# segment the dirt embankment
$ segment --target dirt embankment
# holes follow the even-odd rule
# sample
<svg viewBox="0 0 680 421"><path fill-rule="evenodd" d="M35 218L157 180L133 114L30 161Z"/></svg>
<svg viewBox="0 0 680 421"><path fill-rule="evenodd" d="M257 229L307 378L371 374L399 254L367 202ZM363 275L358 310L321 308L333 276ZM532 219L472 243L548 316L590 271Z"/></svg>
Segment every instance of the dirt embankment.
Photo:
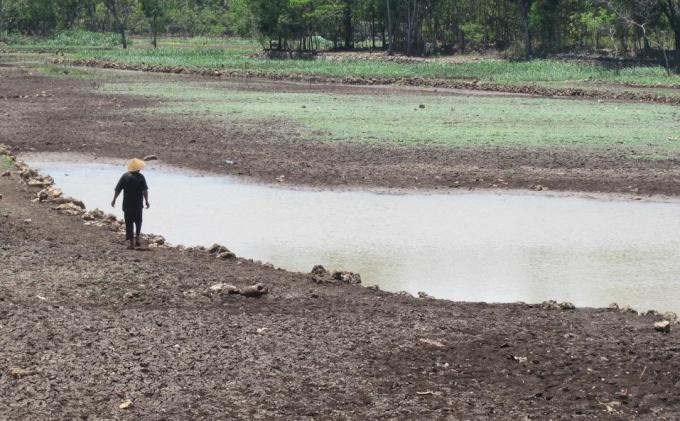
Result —
<svg viewBox="0 0 680 421"><path fill-rule="evenodd" d="M290 73L283 74L278 72L259 70L236 70L202 69L179 66L167 66L123 63L101 59L79 59L75 60L62 58L51 59L51 63L78 66L83 66L99 68L163 73L186 74L224 78L247 78L330 84L361 85L388 85L451 89L459 89L532 95L536 96L581 98L660 103L671 104L680 104L680 96L670 96L644 92L585 89L576 87L554 88L529 84L519 85L499 84L474 80L470 81L412 77L377 77L373 78L355 77L332 77ZM624 84L619 86L640 87L633 84L628 85Z"/></svg>
<svg viewBox="0 0 680 421"><path fill-rule="evenodd" d="M0 176L0 373L0 419L114 418L119 419L543 419L676 419L680 414L680 401L676 400L679 370L680 330L660 334L652 326L661 316L608 309L574 309L553 305L458 303L392 294L310 274L291 273L254 262L197 249L157 247L144 251L125 251L122 234L108 223L85 225L89 217L60 208L51 197L38 202L51 181L25 169ZM241 290L257 281L268 286L268 294L255 298L230 293L229 287L209 288L223 282Z"/></svg>
<svg viewBox="0 0 680 421"><path fill-rule="evenodd" d="M656 160L630 160L623 149L553 148L520 148L472 147L460 148L403 146L316 141L302 138L299 128L289 122L276 120L227 123L207 119L202 116L174 116L146 114L139 110L158 104L158 100L120 95L100 95L92 88L105 80L48 77L32 75L18 67L0 68L0 94L3 105L0 109L0 143L10 144L16 151L74 152L121 158L154 154L164 161L177 166L247 177L260 181L288 183L316 187L375 187L433 189L479 188L554 190L621 193L632 196L650 194L680 195L680 164L676 159ZM336 92L369 93L368 89L338 85L244 84L238 89L266 89L270 91L295 91L332 89ZM380 88L380 95L390 95L390 90ZM130 74L131 81L140 75Z"/></svg>

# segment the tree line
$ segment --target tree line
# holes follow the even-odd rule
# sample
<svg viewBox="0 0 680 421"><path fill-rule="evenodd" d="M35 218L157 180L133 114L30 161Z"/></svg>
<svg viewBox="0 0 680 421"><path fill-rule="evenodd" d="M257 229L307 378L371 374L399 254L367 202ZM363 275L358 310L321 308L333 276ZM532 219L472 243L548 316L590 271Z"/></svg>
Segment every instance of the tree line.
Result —
<svg viewBox="0 0 680 421"><path fill-rule="evenodd" d="M351 50L359 48L379 49L411 55L464 52L474 50L496 49L524 56L562 52L604 52L616 55L675 49L680 51L680 0L0 0L0 31L35 34L47 34L57 30L79 28L94 31L118 31L125 47L127 32L159 34L192 35L237 35L258 38L266 49L292 51L314 51L322 48Z"/></svg>

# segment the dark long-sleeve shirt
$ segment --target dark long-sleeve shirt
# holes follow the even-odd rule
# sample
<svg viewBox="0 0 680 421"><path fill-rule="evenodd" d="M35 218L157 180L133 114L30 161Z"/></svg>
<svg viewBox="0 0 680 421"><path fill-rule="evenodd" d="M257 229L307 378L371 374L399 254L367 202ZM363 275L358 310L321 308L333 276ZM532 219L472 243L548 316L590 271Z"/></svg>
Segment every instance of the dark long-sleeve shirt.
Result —
<svg viewBox="0 0 680 421"><path fill-rule="evenodd" d="M139 172L128 172L123 174L115 188L115 192L118 194L123 190L123 210L124 212L139 210L143 208L143 193L148 190L148 187L144 176Z"/></svg>

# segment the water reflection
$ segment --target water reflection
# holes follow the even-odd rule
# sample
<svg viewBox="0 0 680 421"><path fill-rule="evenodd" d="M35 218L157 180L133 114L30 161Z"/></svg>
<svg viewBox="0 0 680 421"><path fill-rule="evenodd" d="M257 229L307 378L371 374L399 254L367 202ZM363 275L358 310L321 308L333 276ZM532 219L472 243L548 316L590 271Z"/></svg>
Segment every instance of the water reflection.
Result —
<svg viewBox="0 0 680 421"><path fill-rule="evenodd" d="M145 173L151 189L152 207L145 216L145 231L163 234L172 243L190 245L224 244L241 256L263 260L294 271L309 271L314 264L360 272L365 284L377 284L386 290L425 291L437 297L459 300L501 302L519 301L536 302L548 299L571 301L580 306L605 306L613 301L630 304L639 309L680 310L678 279L680 271L680 205L673 203L645 203L564 197L479 193L448 195L411 194L396 195L362 192L312 191L294 190L241 183L231 178L190 174L151 165ZM99 207L108 211L112 190L124 167L120 165L59 161L63 157L28 156L27 161L53 177L66 194L83 199L89 208Z"/></svg>

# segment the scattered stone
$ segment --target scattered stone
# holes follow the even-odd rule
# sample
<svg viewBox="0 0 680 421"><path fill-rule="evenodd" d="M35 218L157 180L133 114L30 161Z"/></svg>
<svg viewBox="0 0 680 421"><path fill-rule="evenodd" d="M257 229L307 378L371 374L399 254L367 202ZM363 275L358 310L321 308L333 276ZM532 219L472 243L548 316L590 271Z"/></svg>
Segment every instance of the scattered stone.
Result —
<svg viewBox="0 0 680 421"><path fill-rule="evenodd" d="M37 177L38 177L38 172L30 168L24 163L21 161L17 161L16 166L17 167L19 171L19 175L22 179L27 180Z"/></svg>
<svg viewBox="0 0 680 421"><path fill-rule="evenodd" d="M124 294L124 298L130 300L130 299L134 299L140 297L141 295L139 291L129 291Z"/></svg>
<svg viewBox="0 0 680 421"><path fill-rule="evenodd" d="M623 313L633 314L637 315L638 313L637 311L632 308L628 305L625 305L618 310Z"/></svg>
<svg viewBox="0 0 680 421"><path fill-rule="evenodd" d="M61 197L54 199L54 203L59 204L70 203L84 210L85 208L85 204L80 200L69 197Z"/></svg>
<svg viewBox="0 0 680 421"><path fill-rule="evenodd" d="M436 340L424 338L422 338L418 341L424 344L430 345L435 347L442 348L445 346L444 343L441 342Z"/></svg>
<svg viewBox="0 0 680 421"><path fill-rule="evenodd" d="M332 275L333 279L346 283L353 284L361 284L361 276L358 274L346 271L335 271Z"/></svg>
<svg viewBox="0 0 680 421"><path fill-rule="evenodd" d="M9 369L9 371L11 376L16 379L24 377L32 374L31 370L24 369L17 367L13 367Z"/></svg>
<svg viewBox="0 0 680 421"><path fill-rule="evenodd" d="M654 323L654 327L656 331L664 333L670 333L671 327L671 322L667 320L665 320Z"/></svg>
<svg viewBox="0 0 680 421"><path fill-rule="evenodd" d="M600 404L604 406L606 410L609 414L616 414L620 412L616 408L620 406L622 402L616 401L613 401L609 402L600 402Z"/></svg>
<svg viewBox="0 0 680 421"><path fill-rule="evenodd" d="M411 293L404 291L399 291L395 293L396 295L411 298L413 298L413 295Z"/></svg>
<svg viewBox="0 0 680 421"><path fill-rule="evenodd" d="M42 202L47 200L49 199L49 195L46 188L42 190L40 190L36 195L36 196L38 199L38 201Z"/></svg>
<svg viewBox="0 0 680 421"><path fill-rule="evenodd" d="M152 154L153 155L148 155L143 158L143 161L149 161L158 160L158 158L157 156Z"/></svg>
<svg viewBox="0 0 680 421"><path fill-rule="evenodd" d="M164 237L159 235L153 235L149 234L144 236L145 240L149 245L149 246L158 247L164 246L166 243L166 241ZM118 221L116 220L114 215L114 220L110 222L113 226L113 224L118 225Z"/></svg>
<svg viewBox="0 0 680 421"><path fill-rule="evenodd" d="M617 310L619 309L619 305L618 304L614 302L614 303L609 304L608 309L613 310Z"/></svg>
<svg viewBox="0 0 680 421"><path fill-rule="evenodd" d="M27 224L30 224L32 221L32 219L28 218L29 219L24 219L23 222Z"/></svg>
<svg viewBox="0 0 680 421"><path fill-rule="evenodd" d="M262 334L266 332L269 329L265 327L261 327L263 328L257 328L256 331L258 334Z"/></svg>
<svg viewBox="0 0 680 421"><path fill-rule="evenodd" d="M565 310L573 310L576 308L573 303L569 302L563 302L559 304L560 309Z"/></svg>
<svg viewBox="0 0 680 421"><path fill-rule="evenodd" d="M51 199L55 199L63 196L63 191L59 188L52 185L46 189L48 194Z"/></svg>
<svg viewBox="0 0 680 421"><path fill-rule="evenodd" d="M371 286L367 286L367 289L375 291L379 291L380 289L378 285L369 285Z"/></svg>
<svg viewBox="0 0 680 421"><path fill-rule="evenodd" d="M10 177L11 175L11 171L6 171L2 173L2 177Z"/></svg>
<svg viewBox="0 0 680 421"><path fill-rule="evenodd" d="M88 212L95 220L100 220L105 218L106 216L106 214L101 210L97 208L96 208Z"/></svg>
<svg viewBox="0 0 680 421"><path fill-rule="evenodd" d="M420 292L417 292L418 297L422 299L433 298L430 295L425 292L422 291L418 291Z"/></svg>
<svg viewBox="0 0 680 421"><path fill-rule="evenodd" d="M235 161L231 160L224 160L223 162L224 164L229 166L231 165L235 165L236 163Z"/></svg>
<svg viewBox="0 0 680 421"><path fill-rule="evenodd" d="M36 195L40 202L60 199L63 195L63 191L55 186L51 186L39 191Z"/></svg>
<svg viewBox="0 0 680 421"><path fill-rule="evenodd" d="M217 254L217 258L224 259L231 259L236 257L235 253L232 252L228 250L226 250Z"/></svg>
<svg viewBox="0 0 680 421"><path fill-rule="evenodd" d="M133 406L133 402L132 401L128 399L120 403L118 407L122 410L126 410L132 407Z"/></svg>
<svg viewBox="0 0 680 421"><path fill-rule="evenodd" d="M229 284L221 283L211 285L206 292L209 295L228 295L239 294L240 290L236 286Z"/></svg>
<svg viewBox="0 0 680 421"><path fill-rule="evenodd" d="M259 297L268 293L268 287L261 283L257 283L257 284L244 288L240 290L240 294L246 297Z"/></svg>
<svg viewBox="0 0 680 421"><path fill-rule="evenodd" d="M658 316L659 314L660 313L655 310L649 310L643 314L646 316Z"/></svg>
<svg viewBox="0 0 680 421"><path fill-rule="evenodd" d="M678 317L676 313L672 312L665 312L662 317L663 317L663 319L668 321L672 324L677 324L678 322Z"/></svg>
<svg viewBox="0 0 680 421"><path fill-rule="evenodd" d="M561 309L560 305L554 300L548 300L541 303L541 308L545 310L557 310Z"/></svg>
<svg viewBox="0 0 680 421"><path fill-rule="evenodd" d="M315 265L312 269L310 273L313 275L320 276L325 276L330 275L330 273L324 266L320 265Z"/></svg>
<svg viewBox="0 0 680 421"><path fill-rule="evenodd" d="M281 176L276 177L276 181L280 183L284 181L285 177L284 175L279 175Z"/></svg>
<svg viewBox="0 0 680 421"><path fill-rule="evenodd" d="M62 213L66 213L65 214L78 216L83 214L84 210L78 206L74 204L69 202L70 203L64 203L54 208Z"/></svg>
<svg viewBox="0 0 680 421"><path fill-rule="evenodd" d="M226 251L230 251L227 248L219 244L215 243L207 249L208 254L218 254Z"/></svg>
<svg viewBox="0 0 680 421"><path fill-rule="evenodd" d="M37 175L33 177L28 177L27 184L32 187L48 187L53 185L54 181L52 177L50 176L38 177Z"/></svg>

